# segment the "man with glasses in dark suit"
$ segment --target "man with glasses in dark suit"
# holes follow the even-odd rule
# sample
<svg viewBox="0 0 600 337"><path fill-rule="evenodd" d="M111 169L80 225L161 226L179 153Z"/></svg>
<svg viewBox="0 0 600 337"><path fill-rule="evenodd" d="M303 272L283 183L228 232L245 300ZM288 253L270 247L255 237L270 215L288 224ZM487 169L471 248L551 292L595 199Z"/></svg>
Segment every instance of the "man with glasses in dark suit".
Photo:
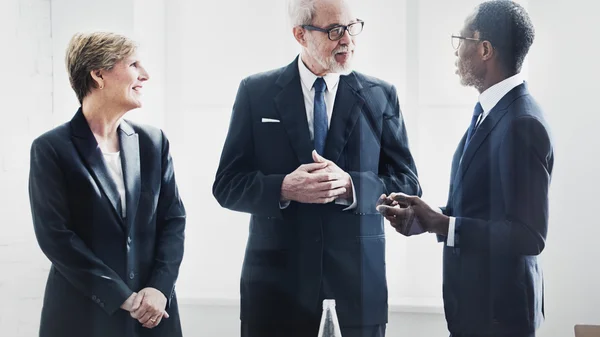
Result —
<svg viewBox="0 0 600 337"><path fill-rule="evenodd" d="M302 48L301 55L286 67L248 77L241 82L234 106L228 133L213 187L213 195L224 208L251 214L249 235L241 276L241 328L243 337L296 336L317 336L323 299L334 299L343 337L384 336L388 311L383 218L375 208L380 194L398 190L410 194L421 194L414 161L411 154L395 88L381 80L352 71L352 63L357 35L362 31L364 23L353 15L344 0L292 0L289 6L294 36Z"/></svg>
<svg viewBox="0 0 600 337"><path fill-rule="evenodd" d="M520 73L523 62L534 39L534 28L525 9L513 1L500 0L484 2L467 19L461 33L452 36L457 58L457 72L463 85L475 87L480 95L473 112L471 124L457 148L452 165L448 202L441 212L437 212L418 197L401 194L382 196L380 210L397 230L405 235L427 231L435 233L444 244L443 271L443 291L446 320L452 337L532 337L544 318L543 276L537 256L544 250L548 226L548 194L554 160L553 148L548 128L541 109L531 95Z"/></svg>

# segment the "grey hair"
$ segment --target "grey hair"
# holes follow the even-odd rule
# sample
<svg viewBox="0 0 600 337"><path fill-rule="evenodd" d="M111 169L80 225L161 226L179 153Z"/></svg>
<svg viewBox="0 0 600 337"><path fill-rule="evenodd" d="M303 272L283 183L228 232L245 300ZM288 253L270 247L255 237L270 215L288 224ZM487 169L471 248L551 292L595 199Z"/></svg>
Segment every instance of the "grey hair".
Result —
<svg viewBox="0 0 600 337"><path fill-rule="evenodd" d="M311 24L314 17L316 13L316 0L288 0L288 12L289 16L290 24L294 27Z"/></svg>

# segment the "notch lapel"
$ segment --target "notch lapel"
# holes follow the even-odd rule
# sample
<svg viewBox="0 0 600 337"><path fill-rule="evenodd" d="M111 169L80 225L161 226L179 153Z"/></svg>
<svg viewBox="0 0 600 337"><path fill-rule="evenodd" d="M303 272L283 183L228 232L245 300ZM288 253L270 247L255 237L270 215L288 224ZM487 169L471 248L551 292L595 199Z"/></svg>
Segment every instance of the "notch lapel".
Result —
<svg viewBox="0 0 600 337"><path fill-rule="evenodd" d="M358 91L363 88L358 81L354 73L344 76L340 76L340 80L338 86L329 129L326 140L324 157L334 162L338 162L339 158L356 123L360 114L362 104L364 104L364 100L359 96Z"/></svg>
<svg viewBox="0 0 600 337"><path fill-rule="evenodd" d="M103 158L103 155L93 134L80 108L71 121L72 139L75 146L95 181L107 197L112 208L121 226L123 226L123 220L119 210L121 209L120 204L120 199L116 185L110 175Z"/></svg>
<svg viewBox="0 0 600 337"><path fill-rule="evenodd" d="M467 147L461 160L460 160L455 182L454 187L459 186L464 176L476 153L498 122L506 113L507 109L500 110L495 108L493 108L485 119L477 129L468 144L466 144Z"/></svg>
<svg viewBox="0 0 600 337"><path fill-rule="evenodd" d="M296 153L300 164L312 163L312 152L314 145L310 137L303 94L300 81L298 66L299 59L297 56L295 60L286 67L276 82L282 89L278 95L274 99L276 108L279 114L282 123L289 137L290 142Z"/></svg>
<svg viewBox="0 0 600 337"><path fill-rule="evenodd" d="M498 123L506 114L511 103L519 97L528 93L526 84L521 84L510 91L505 95L489 113L475 132L472 137L461 160L460 160L454 182L452 187L455 189L459 186L468 168L475 156L478 150Z"/></svg>
<svg viewBox="0 0 600 337"><path fill-rule="evenodd" d="M125 222L129 231L134 223L138 205L141 187L140 180L140 163L139 140L138 134L134 130L124 119L119 126L119 138L121 149L121 155L126 195L126 217Z"/></svg>

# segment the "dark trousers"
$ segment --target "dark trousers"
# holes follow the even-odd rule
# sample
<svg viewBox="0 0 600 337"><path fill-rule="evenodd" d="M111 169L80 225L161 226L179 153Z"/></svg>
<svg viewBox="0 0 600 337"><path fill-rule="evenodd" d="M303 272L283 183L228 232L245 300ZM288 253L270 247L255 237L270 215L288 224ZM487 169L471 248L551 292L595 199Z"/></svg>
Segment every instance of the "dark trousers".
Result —
<svg viewBox="0 0 600 337"><path fill-rule="evenodd" d="M535 337L535 332L531 332L533 333L525 334L521 334L501 335L490 335L484 334L486 335L466 334L450 334L450 337Z"/></svg>
<svg viewBox="0 0 600 337"><path fill-rule="evenodd" d="M241 337L317 337L319 328L319 323L294 326L286 325L259 325L242 322L241 325ZM341 327L341 332L343 337L385 337L386 324L369 326L359 327Z"/></svg>

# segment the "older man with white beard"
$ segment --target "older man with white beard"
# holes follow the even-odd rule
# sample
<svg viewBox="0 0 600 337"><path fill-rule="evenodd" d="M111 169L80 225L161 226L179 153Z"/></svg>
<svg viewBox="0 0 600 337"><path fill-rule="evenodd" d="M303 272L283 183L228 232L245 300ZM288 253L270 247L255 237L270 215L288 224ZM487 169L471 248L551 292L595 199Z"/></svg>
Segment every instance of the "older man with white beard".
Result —
<svg viewBox="0 0 600 337"><path fill-rule="evenodd" d="M317 336L323 299L334 299L343 337L384 336L388 310L383 217L375 210L379 196L394 191L420 195L421 190L414 161L411 154L395 88L387 82L352 71L351 65L356 45L356 36L362 32L364 23L353 14L344 0L291 0L289 8L293 34L301 47L301 53L289 66L244 78L240 84L213 189L214 196L224 208L251 214L249 234L241 276L241 336Z"/></svg>

